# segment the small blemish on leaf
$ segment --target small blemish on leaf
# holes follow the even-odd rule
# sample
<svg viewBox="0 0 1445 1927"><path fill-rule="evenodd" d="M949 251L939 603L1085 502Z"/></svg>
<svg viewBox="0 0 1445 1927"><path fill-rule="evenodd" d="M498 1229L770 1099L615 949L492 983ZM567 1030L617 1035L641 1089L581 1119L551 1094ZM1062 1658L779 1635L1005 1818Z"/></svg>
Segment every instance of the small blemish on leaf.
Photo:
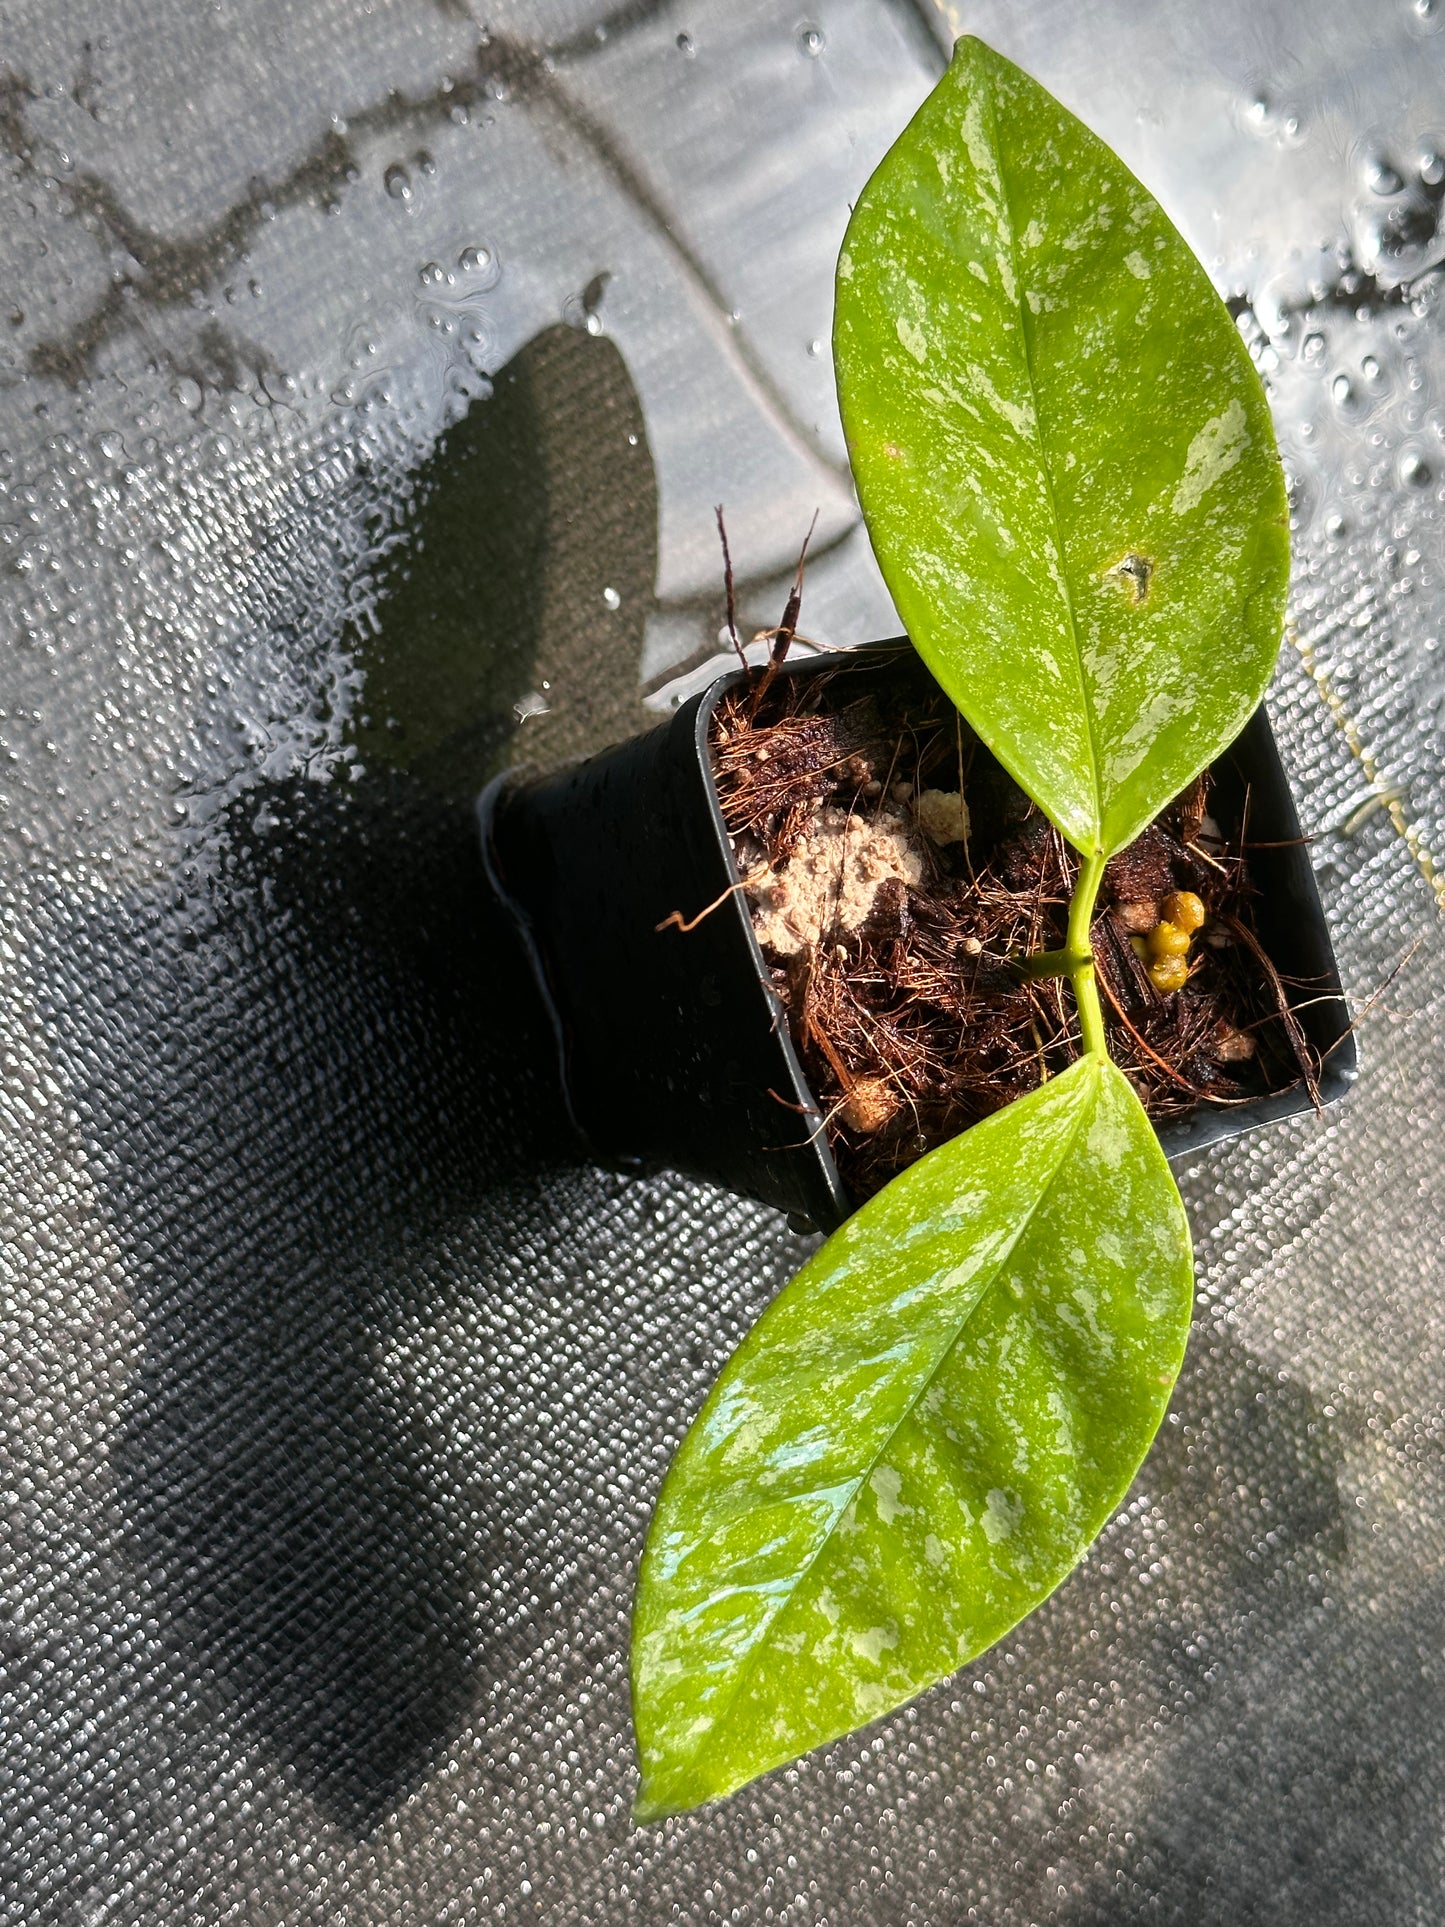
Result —
<svg viewBox="0 0 1445 1927"><path fill-rule="evenodd" d="M1129 551L1104 571L1104 578L1126 590L1135 605L1146 601L1155 565L1151 558L1137 551Z"/></svg>

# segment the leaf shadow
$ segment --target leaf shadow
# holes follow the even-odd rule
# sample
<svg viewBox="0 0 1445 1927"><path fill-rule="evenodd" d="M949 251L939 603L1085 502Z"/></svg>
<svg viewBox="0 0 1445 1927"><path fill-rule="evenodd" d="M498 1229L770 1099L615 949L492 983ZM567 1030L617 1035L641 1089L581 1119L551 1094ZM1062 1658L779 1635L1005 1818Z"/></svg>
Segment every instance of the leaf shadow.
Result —
<svg viewBox="0 0 1445 1927"><path fill-rule="evenodd" d="M1071 1926L1136 1919L1222 1922L1320 1916L1319 1864L1330 1859L1343 1879L1362 1844L1357 1829L1316 1795L1338 1775L1340 1747L1353 1754L1352 1737L1311 1726L1301 1704L1301 1658L1326 1651L1337 1639L1331 1600L1350 1561L1350 1536L1339 1481L1340 1431L1313 1393L1220 1327L1197 1323L1167 1422L1135 1485L1167 1525L1171 1571L1150 1596L1145 1669L1175 1704L1175 1719L1142 1735L1120 1731L1118 1769L1102 1745L1109 1811L1124 1797L1134 1844L1123 1862L1094 1868L1056 1915ZM1100 1569L1114 1587L1135 1577L1117 1553L1139 1528L1126 1517L1104 1545ZM1355 1816L1371 1834L1376 1822L1363 1809Z"/></svg>

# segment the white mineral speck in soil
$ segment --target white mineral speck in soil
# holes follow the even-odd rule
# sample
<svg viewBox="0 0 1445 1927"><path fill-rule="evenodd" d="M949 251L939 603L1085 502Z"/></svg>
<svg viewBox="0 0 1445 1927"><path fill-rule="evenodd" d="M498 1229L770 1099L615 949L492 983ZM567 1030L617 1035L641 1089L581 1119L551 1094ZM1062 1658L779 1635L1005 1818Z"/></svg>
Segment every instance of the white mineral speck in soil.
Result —
<svg viewBox="0 0 1445 1927"><path fill-rule="evenodd" d="M924 876L924 861L916 831L906 811L888 808L872 819L829 806L818 812L789 858L777 871L768 865L753 873L748 892L753 904L755 932L761 945L780 956L795 955L828 937L857 931L866 921L881 883L892 877L916 887Z"/></svg>

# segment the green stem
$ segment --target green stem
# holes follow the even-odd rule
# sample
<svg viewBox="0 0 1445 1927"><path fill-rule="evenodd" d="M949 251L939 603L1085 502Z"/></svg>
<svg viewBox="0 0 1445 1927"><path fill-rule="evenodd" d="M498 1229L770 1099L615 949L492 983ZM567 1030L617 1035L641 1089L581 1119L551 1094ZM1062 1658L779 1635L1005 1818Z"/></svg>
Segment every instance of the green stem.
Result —
<svg viewBox="0 0 1445 1927"><path fill-rule="evenodd" d="M1022 981L1037 981L1070 976L1077 960L1066 948L1035 953L1021 959L1013 960L1012 967Z"/></svg>
<svg viewBox="0 0 1445 1927"><path fill-rule="evenodd" d="M1069 913L1065 948L1041 952L1017 961L1015 968L1022 981L1034 981L1069 976L1079 1014L1081 1035L1086 1052L1105 1057L1109 1056L1090 939L1090 928L1106 861L1103 855L1082 858Z"/></svg>
<svg viewBox="0 0 1445 1927"><path fill-rule="evenodd" d="M1081 1036L1086 1052L1105 1058L1109 1056L1090 939L1094 909L1105 866L1105 856L1101 854L1082 858L1069 912L1066 943L1070 977L1079 1014Z"/></svg>

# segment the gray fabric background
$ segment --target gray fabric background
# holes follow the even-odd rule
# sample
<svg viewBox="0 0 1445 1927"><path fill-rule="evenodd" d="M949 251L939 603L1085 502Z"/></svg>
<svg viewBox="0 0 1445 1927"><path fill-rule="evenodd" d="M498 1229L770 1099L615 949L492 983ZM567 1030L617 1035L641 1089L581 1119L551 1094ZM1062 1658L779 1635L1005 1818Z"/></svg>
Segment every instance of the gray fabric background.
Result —
<svg viewBox="0 0 1445 1927"><path fill-rule="evenodd" d="M981 1L937 15L924 2L496 0L483 36L466 0L10 0L0 21L0 1217L0 1920L23 1923L751 1923L1438 1922L1445 1914L1445 1379L1440 1316L1445 999L1442 569L1445 10L1436 0ZM675 1180L633 1184L567 1165L534 1008L482 901L464 799L506 757L556 757L627 732L715 651L719 613L711 504L727 501L750 621L775 620L792 551L821 508L804 627L842 642L891 626L846 482L827 353L831 266L850 198L940 67L949 25L992 38L1090 121L1156 190L1237 307L1270 386L1298 504L1294 626L1272 697L1362 1028L1363 1078L1345 1110L1211 1153L1185 1177L1199 1255L1199 1318L1170 1420L1123 1510L1080 1570L1013 1638L912 1708L702 1815L635 1832L625 1662L631 1576L660 1473L715 1369L805 1248L773 1215Z"/></svg>

